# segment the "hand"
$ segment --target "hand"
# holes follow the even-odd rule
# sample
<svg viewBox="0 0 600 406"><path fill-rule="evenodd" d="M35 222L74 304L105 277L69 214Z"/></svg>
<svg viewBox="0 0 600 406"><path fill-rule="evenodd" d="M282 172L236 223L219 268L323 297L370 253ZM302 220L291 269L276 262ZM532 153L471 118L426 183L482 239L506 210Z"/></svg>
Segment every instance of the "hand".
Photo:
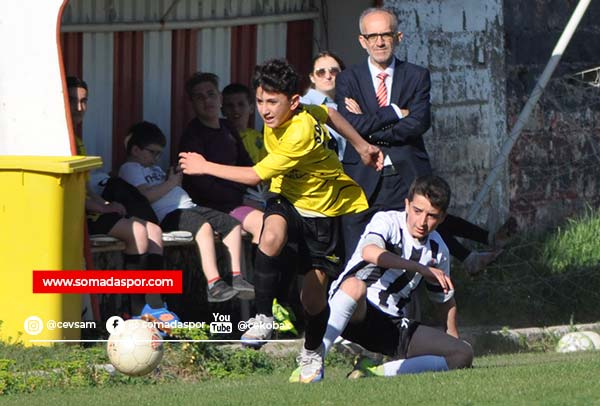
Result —
<svg viewBox="0 0 600 406"><path fill-rule="evenodd" d="M410 113L411 112L407 109L400 109L401 113L403 118L409 115Z"/></svg>
<svg viewBox="0 0 600 406"><path fill-rule="evenodd" d="M440 285L442 288L445 294L447 294L449 290L453 290L454 288L453 284L449 276L445 274L442 270L431 266L422 266L420 272L423 276L423 277L431 283Z"/></svg>
<svg viewBox="0 0 600 406"><path fill-rule="evenodd" d="M350 112L354 114L363 114L361 109L359 105L354 99L346 97L344 100L345 102L346 109Z"/></svg>
<svg viewBox="0 0 600 406"><path fill-rule="evenodd" d="M106 204L102 206L102 212L105 213L116 213L122 215L126 215L126 208L121 204L117 202L111 202L108 204Z"/></svg>
<svg viewBox="0 0 600 406"><path fill-rule="evenodd" d="M366 147L360 149L359 153L361 157L363 164L367 165L372 167L378 171L382 170L383 166L384 156L382 151L377 147L371 144L365 143Z"/></svg>
<svg viewBox="0 0 600 406"><path fill-rule="evenodd" d="M200 154L192 152L183 152L179 154L179 165L183 173L187 175L201 175L205 173L205 167L207 160Z"/></svg>

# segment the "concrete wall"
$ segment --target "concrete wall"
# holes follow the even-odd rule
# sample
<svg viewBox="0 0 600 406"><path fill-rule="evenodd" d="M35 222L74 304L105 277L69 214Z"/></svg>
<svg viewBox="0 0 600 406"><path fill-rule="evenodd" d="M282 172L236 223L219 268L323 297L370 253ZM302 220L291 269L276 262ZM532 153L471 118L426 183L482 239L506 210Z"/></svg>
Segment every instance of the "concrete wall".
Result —
<svg viewBox="0 0 600 406"><path fill-rule="evenodd" d="M564 223L566 217L579 215L589 206L598 207L600 199L600 89L571 79L572 73L600 66L600 3L592 1L556 70L510 157L510 208L523 228L542 230ZM548 60L555 45L578 2L574 0L540 0L534 1L504 0L507 86L507 122L512 126Z"/></svg>
<svg viewBox="0 0 600 406"><path fill-rule="evenodd" d="M328 22L322 28L321 41L316 45L322 49L327 49L338 54L347 65L357 64L368 56L358 42L359 27L358 26L358 19L363 10L374 5L373 0L326 0L322 2L316 2L321 4L322 20Z"/></svg>
<svg viewBox="0 0 600 406"><path fill-rule="evenodd" d="M404 32L404 39L396 53L402 59L427 67L431 72L432 84L433 126L425 138L435 172L448 180L454 193L451 211L458 214L465 215L476 194L482 185L498 153L506 134L504 50L502 0L389 0L384 5L393 9L399 18L400 30ZM477 222L494 227L507 216L509 199L508 190L508 172L504 171L478 216Z"/></svg>

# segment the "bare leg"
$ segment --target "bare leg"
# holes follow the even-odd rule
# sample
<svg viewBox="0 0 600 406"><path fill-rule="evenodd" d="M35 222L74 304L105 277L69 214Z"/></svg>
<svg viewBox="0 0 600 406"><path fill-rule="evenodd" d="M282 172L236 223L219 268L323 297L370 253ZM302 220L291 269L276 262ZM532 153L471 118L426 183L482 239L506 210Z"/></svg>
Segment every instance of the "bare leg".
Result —
<svg viewBox="0 0 600 406"><path fill-rule="evenodd" d="M123 218L116 223L109 232L108 235L118 238L124 241L126 245L124 252L125 254L134 255L145 254L148 250L148 234L145 226L141 222Z"/></svg>
<svg viewBox="0 0 600 406"><path fill-rule="evenodd" d="M223 243L226 247L229 252L231 260L231 268L233 276L241 273L242 242L241 237L241 225L238 225L231 230L229 234L223 238Z"/></svg>
<svg viewBox="0 0 600 406"><path fill-rule="evenodd" d="M218 271L213 229L209 223L204 223L197 232L195 239L200 253L201 261L201 265L205 276L208 282L220 276Z"/></svg>
<svg viewBox="0 0 600 406"><path fill-rule="evenodd" d="M251 234L252 236L252 243L257 244L259 243L261 231L263 224L263 212L258 210L252 210L244 219L242 225L243 230Z"/></svg>

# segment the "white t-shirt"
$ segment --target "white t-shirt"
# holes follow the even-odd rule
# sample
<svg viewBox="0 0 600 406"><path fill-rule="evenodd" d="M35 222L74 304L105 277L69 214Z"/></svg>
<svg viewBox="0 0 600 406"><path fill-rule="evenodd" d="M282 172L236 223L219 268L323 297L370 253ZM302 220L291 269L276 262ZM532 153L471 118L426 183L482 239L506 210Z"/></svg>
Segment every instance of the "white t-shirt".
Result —
<svg viewBox="0 0 600 406"><path fill-rule="evenodd" d="M158 166L145 167L136 162L127 162L120 167L119 176L126 181L136 187L143 185L155 186L164 183L167 178L166 173ZM185 209L197 206L192 200L185 190L177 185L162 197L151 204L151 205L161 223L167 214L177 209Z"/></svg>

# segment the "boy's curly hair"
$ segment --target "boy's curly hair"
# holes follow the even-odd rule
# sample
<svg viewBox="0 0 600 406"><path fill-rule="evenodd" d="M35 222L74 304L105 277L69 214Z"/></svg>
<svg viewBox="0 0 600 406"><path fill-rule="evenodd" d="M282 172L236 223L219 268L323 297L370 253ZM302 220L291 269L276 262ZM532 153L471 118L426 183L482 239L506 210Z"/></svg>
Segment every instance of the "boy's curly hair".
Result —
<svg viewBox="0 0 600 406"><path fill-rule="evenodd" d="M254 72L253 85L254 89L261 88L268 92L278 93L282 93L290 97L299 93L299 75L292 66L286 60L280 59L272 59L261 65L257 65Z"/></svg>

